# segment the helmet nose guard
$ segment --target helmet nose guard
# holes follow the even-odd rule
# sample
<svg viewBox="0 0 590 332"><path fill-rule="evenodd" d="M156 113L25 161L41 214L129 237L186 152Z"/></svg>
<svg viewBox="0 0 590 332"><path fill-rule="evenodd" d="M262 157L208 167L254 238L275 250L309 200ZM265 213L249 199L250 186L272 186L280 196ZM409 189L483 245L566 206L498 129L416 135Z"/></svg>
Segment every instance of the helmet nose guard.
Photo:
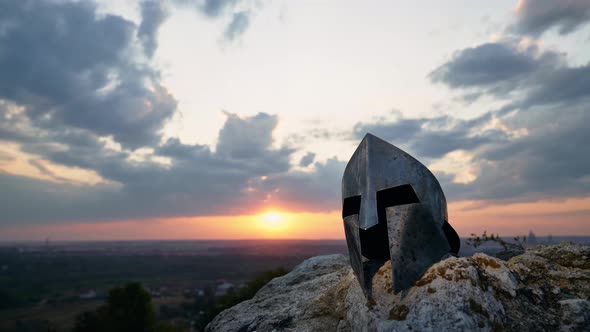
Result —
<svg viewBox="0 0 590 332"><path fill-rule="evenodd" d="M396 293L412 286L430 266L449 254L458 254L460 243L458 236L448 222L446 200L439 183L431 172L418 161L400 149L368 133L358 146L346 167L342 182L343 218L346 238L351 264L357 278L367 297L371 298L372 278L385 261L392 260L392 287Z"/></svg>

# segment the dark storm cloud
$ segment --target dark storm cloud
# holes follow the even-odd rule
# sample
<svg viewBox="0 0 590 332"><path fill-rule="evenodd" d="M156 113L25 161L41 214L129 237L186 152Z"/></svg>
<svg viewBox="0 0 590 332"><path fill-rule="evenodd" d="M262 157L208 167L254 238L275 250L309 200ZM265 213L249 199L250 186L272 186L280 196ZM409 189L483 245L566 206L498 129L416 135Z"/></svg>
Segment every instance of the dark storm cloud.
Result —
<svg viewBox="0 0 590 332"><path fill-rule="evenodd" d="M590 21L590 2L586 0L521 0L516 11L517 21L509 30L519 33L537 36L552 28L556 28L561 35L567 34L577 29Z"/></svg>
<svg viewBox="0 0 590 332"><path fill-rule="evenodd" d="M234 13L231 20L224 33L225 38L230 41L234 40L243 34L247 29L250 23L250 16L249 18L250 13L246 11L242 11L240 12Z"/></svg>
<svg viewBox="0 0 590 332"><path fill-rule="evenodd" d="M26 114L34 126L49 129L63 126L84 129L101 136L112 136L118 142L127 147L134 148L157 143L159 139L159 131L165 122L174 113L176 102L160 84L157 72L144 66L132 56L137 28L133 23L115 15L96 16L94 3L88 2L3 1L0 5L0 50L0 99L8 100L26 108ZM139 32L141 36L147 38L149 29L144 26L144 30Z"/></svg>
<svg viewBox="0 0 590 332"><path fill-rule="evenodd" d="M138 30L138 35L143 45L143 46L147 56L152 57L157 47L157 33L159 28L166 18L168 14L164 3L153 0L149 0L141 3L141 12L142 20Z"/></svg>

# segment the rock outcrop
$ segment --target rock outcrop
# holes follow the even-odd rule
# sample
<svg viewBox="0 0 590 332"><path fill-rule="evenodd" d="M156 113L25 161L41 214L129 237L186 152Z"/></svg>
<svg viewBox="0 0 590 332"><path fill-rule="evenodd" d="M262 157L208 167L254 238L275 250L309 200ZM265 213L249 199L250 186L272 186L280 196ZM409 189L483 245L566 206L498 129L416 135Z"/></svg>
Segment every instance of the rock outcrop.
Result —
<svg viewBox="0 0 590 332"><path fill-rule="evenodd" d="M550 246L538 246L506 261L480 253L467 257L451 257L432 266L413 287L403 294L393 294L391 286L391 265L387 263L379 271L373 281L373 300L367 301L349 265L348 257L340 255L319 256L306 260L285 276L272 280L251 299L222 312L207 326L209 331L441 331L590 331L590 247L568 243Z"/></svg>

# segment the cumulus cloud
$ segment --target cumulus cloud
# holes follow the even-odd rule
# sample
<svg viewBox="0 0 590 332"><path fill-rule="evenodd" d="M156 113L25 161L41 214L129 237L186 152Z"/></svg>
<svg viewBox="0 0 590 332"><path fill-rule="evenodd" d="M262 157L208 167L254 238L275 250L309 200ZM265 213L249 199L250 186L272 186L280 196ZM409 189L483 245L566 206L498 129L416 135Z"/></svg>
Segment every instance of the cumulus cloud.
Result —
<svg viewBox="0 0 590 332"><path fill-rule="evenodd" d="M299 164L302 167L307 167L313 163L315 159L315 153L311 152L309 152L301 158Z"/></svg>
<svg viewBox="0 0 590 332"><path fill-rule="evenodd" d="M518 112L510 118L506 119L506 123L513 128L525 128L529 134L511 140L509 143L492 145L486 147L475 154L474 161L479 167L479 175L473 183L455 187L456 196L465 198L500 201L507 200L531 200L556 197L587 196L590 192L590 148L579 142L587 142L590 138L588 125L590 117L587 111L590 103L586 102L578 105L558 106L536 106L525 111Z"/></svg>
<svg viewBox="0 0 590 332"><path fill-rule="evenodd" d="M230 41L233 41L244 33L248 27L250 23L250 13L246 11L242 11L233 14L231 21L227 27L224 33L225 38Z"/></svg>
<svg viewBox="0 0 590 332"><path fill-rule="evenodd" d="M499 98L509 98L514 102L507 106L508 110L518 107L526 108L530 106L561 102L566 103L575 103L587 97L590 90L590 64L574 67L568 66L565 55L547 50L541 50L534 45L523 48L521 43L510 40L506 40L493 43L489 43L459 51L454 55L450 61L442 65L430 73L429 77L432 82L444 84L453 89L459 89L469 94L481 95L486 94Z"/></svg>
<svg viewBox="0 0 590 332"><path fill-rule="evenodd" d="M491 111L471 121L445 117L444 121L452 123L447 127L431 126L435 123L440 122L442 118L396 119L383 123L357 124L355 132L358 139L366 132L373 133L404 149L426 164L438 160L455 151L466 151L469 156L467 166L475 171L476 177L473 181L466 183L456 183L451 173L437 173L449 200L480 200L489 202L526 201L558 197L587 196L590 192L590 148L580 142L590 141L590 116L587 111L590 106L590 101L577 104L568 103L556 105L538 104L526 109L514 109L509 115L496 111ZM502 124L503 129L482 129L492 125L494 122ZM422 126L412 127L414 122L420 122Z"/></svg>
<svg viewBox="0 0 590 332"><path fill-rule="evenodd" d="M142 20L139 26L116 15L98 15L91 2L4 1L0 5L0 140L18 144L23 152L31 156L30 165L60 183L0 173L0 207L2 223L120 220L130 218L246 214L270 204L297 209L324 211L339 208L339 187L345 162L335 159L317 162L312 151L296 162L306 171L294 171L292 165L296 150L290 145L280 145L272 139L279 117L261 112L250 117L229 113L213 149L206 145L184 143L176 137L161 142L160 129L176 111L176 102L160 81L159 72L146 65L157 47L155 36L166 15L165 9L152 2L142 3ZM469 120L459 119L449 115L426 118L406 118L400 115L356 124L350 133L316 131L313 137L359 141L367 131L400 146L427 163L441 159L456 151L466 151L477 177L470 183L455 183L452 174L437 173L450 199L476 199L489 201L526 200L560 196L588 195L590 188L590 149L583 142L590 141L590 65L569 66L564 55L512 40L503 40L458 51L449 61L432 71L429 80L462 92L473 101L484 94L505 101L505 106ZM71 183L46 167L47 162L92 171L105 181L97 185ZM202 1L201 11L212 17L232 12L238 1ZM150 151L139 161L134 150L141 147Z"/></svg>
<svg viewBox="0 0 590 332"><path fill-rule="evenodd" d="M159 1L149 0L140 3L142 20L138 30L138 35L143 45L145 51L148 56L152 57L157 47L157 33L159 28L169 14L164 3Z"/></svg>
<svg viewBox="0 0 590 332"><path fill-rule="evenodd" d="M269 179L270 184L279 189L273 192L273 201L278 203L279 206L288 206L293 209L305 211L331 211L341 209L341 182L346 162L332 158L323 163L314 163L314 172L291 172L287 174L282 174Z"/></svg>
<svg viewBox="0 0 590 332"><path fill-rule="evenodd" d="M216 149L219 154L236 158L251 159L258 157L272 145L272 131L276 126L279 118L275 115L271 115L264 113L260 113L253 117L249 118L240 118L238 115L226 112L227 120L224 126L220 131L218 143Z"/></svg>
<svg viewBox="0 0 590 332"><path fill-rule="evenodd" d="M473 150L485 144L507 142L508 136L504 131L483 128L489 123L490 113L471 120L463 120L447 116L442 116L434 118L407 118L399 117L389 120L376 122L360 123L356 124L354 128L355 139L362 139L366 133L371 133L396 145L405 147L410 152L426 159L433 159L440 158L450 152L457 150Z"/></svg>
<svg viewBox="0 0 590 332"><path fill-rule="evenodd" d="M400 116L389 120L356 124L355 129L356 137L360 138L367 132L371 132L405 148L425 161L436 161L454 151L467 151L469 167L477 175L473 181L466 183L456 183L452 174L437 174L450 199L472 199L490 202L535 200L556 197L587 196L590 192L590 147L579 143L590 140L590 64L575 66L568 65L566 55L542 49L535 44L525 42L518 38L505 38L496 42L483 44L457 51L450 60L432 71L428 76L431 81L461 92L466 100L474 101L483 95L505 101L504 107L486 112L470 120L460 120L448 115L431 118L406 119ZM529 10L530 2L524 0L520 6L523 11ZM559 7L562 2L551 2Z"/></svg>
<svg viewBox="0 0 590 332"><path fill-rule="evenodd" d="M315 164L312 172L293 172L289 164L294 150L288 147L273 147L272 133L277 123L276 116L261 113L250 117L242 117L228 113L227 121L220 131L215 152L205 145L185 144L173 137L155 148L153 154L147 160L135 161L130 158L130 152L113 150L93 136L84 136L84 132L44 133L29 136L23 133L22 150L28 153L57 164L92 170L107 181L108 185L92 186L67 183L59 184L4 174L0 178L0 185L16 192L19 200L28 196L29 208L14 203L17 197L0 201L4 220L15 222L34 222L80 220L95 221L134 218L207 215L249 214L270 203L293 207L304 207L308 210L321 210L338 208L339 173L344 165L334 160ZM163 164L150 159L158 156L169 158L171 162ZM30 211L30 207L35 207L35 213ZM43 165L38 159L35 165ZM60 203L65 198L69 203ZM328 196L322 197L328 191Z"/></svg>
<svg viewBox="0 0 590 332"><path fill-rule="evenodd" d="M93 2L3 1L0 5L0 20L3 24L0 40L0 98L14 103L26 109L26 115L33 126L50 130L61 130L65 128L82 129L99 136L111 136L124 147L135 148L156 143L160 140L159 130L175 111L176 101L159 82L159 73L143 65L141 61L131 56L136 45L135 35L138 30L134 23L114 15L97 16ZM143 29L142 37L148 33Z"/></svg>
<svg viewBox="0 0 590 332"><path fill-rule="evenodd" d="M36 169L42 174L59 181L66 181L68 180L64 178L58 175L57 175L43 164L39 159L33 159L28 161L28 163Z"/></svg>
<svg viewBox="0 0 590 332"><path fill-rule="evenodd" d="M511 81L537 70L540 64L533 56L531 50L526 50L522 51L512 46L501 43L489 43L466 49L456 53L451 60L438 68L429 75L432 81L444 83L454 88L461 87L484 86L492 85L500 81Z"/></svg>
<svg viewBox="0 0 590 332"><path fill-rule="evenodd" d="M207 17L211 19L217 19L229 17L228 23L223 33L224 39L230 42L238 39L241 35L245 33L249 26L253 10L255 10L259 7L260 3L256 3L256 6L251 6L246 0L203 0L199 1L185 0L176 0L175 3L179 5L188 5L195 8Z"/></svg>
<svg viewBox="0 0 590 332"><path fill-rule="evenodd" d="M202 12L211 17L217 17L221 15L225 10L232 7L237 4L241 0L204 0L198 5Z"/></svg>
<svg viewBox="0 0 590 332"><path fill-rule="evenodd" d="M245 117L229 113L213 150L207 145L185 144L175 137L161 143L160 129L176 111L176 102L160 81L159 72L147 66L157 46L155 37L167 11L157 2L141 2L142 21L139 25L115 15L98 15L92 2L15 1L0 2L0 50L0 141L16 143L29 157L29 164L54 181L48 181L0 173L0 207L3 223L70 221L92 221L177 216L248 214L271 202L288 206L303 206L310 204L309 209L327 209L320 203L328 201L337 208L337 196L319 197L327 190L337 190L339 182L332 173L340 164L335 161L314 164L310 171L303 173L292 171L291 160L295 149L287 145L279 146L273 140L273 133L279 121L277 116L263 113ZM98 186L74 183L47 168L48 163L91 171L103 180ZM215 15L234 3L209 1L203 7L209 15ZM137 158L136 148L148 151L143 158Z"/></svg>
<svg viewBox="0 0 590 332"><path fill-rule="evenodd" d="M113 200L109 194L117 192L98 186L93 187L62 183L58 183L9 174L0 172L0 206L2 213L0 220L0 225L14 224L21 225L27 222L42 223L61 222L65 220L86 220L91 221L93 217L101 214L100 210L112 208L112 204L106 204L105 199Z"/></svg>
<svg viewBox="0 0 590 332"><path fill-rule="evenodd" d="M1 151L0 152L0 162L6 161L10 161L14 160L14 157L13 157L9 154L5 152Z"/></svg>
<svg viewBox="0 0 590 332"><path fill-rule="evenodd" d="M531 81L538 79L543 72L550 71L559 66L561 61L561 55L554 52L540 52L537 46L533 45L522 47L514 39L492 43L488 43L465 49L455 53L450 61L440 66L430 73L428 77L433 83L442 83L454 89L463 89L467 91L465 98L472 102L484 94L488 94L497 97L509 97L517 89L529 87Z"/></svg>
<svg viewBox="0 0 590 332"><path fill-rule="evenodd" d="M520 0L516 8L517 21L509 30L514 32L538 36L544 32L552 28L556 28L561 35L567 34L577 29L590 21L590 2L586 0Z"/></svg>
<svg viewBox="0 0 590 332"><path fill-rule="evenodd" d="M455 198L490 200L526 200L559 196L589 195L590 191L590 146L578 143L588 141L590 117L587 111L590 107L590 64L569 67L563 56L550 51L522 49L519 44L508 41L501 41L493 44L486 44L460 51L447 63L435 70L430 76L433 81L442 83L453 89L500 98L508 98L508 103L500 109L486 113L480 119L500 121L504 132L519 133L515 135L505 135L498 141L498 132L486 136L495 139L479 141L466 137L460 139L461 145L453 146L452 141L448 147L469 150L473 153L473 164L478 170L478 176L473 182L466 184L447 183ZM412 131L416 137L424 136L424 128ZM480 62L476 54L484 54ZM420 124L432 120L421 119ZM397 122L396 126L408 127ZM425 153L417 148L418 153Z"/></svg>

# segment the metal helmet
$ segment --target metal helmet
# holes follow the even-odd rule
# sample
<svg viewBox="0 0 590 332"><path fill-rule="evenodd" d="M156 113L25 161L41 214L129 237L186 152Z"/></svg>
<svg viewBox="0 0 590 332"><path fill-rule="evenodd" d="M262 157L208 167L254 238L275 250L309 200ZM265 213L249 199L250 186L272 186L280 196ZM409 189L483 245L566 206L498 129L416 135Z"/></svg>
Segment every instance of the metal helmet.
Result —
<svg viewBox="0 0 590 332"><path fill-rule="evenodd" d="M371 298L372 277L387 260L391 260L393 291L397 293L412 286L430 266L449 254L458 254L460 243L458 235L448 222L446 199L439 183L432 173L422 164L404 151L373 135L367 134L355 151L346 167L342 182L343 219L347 244L352 267L366 296Z"/></svg>

